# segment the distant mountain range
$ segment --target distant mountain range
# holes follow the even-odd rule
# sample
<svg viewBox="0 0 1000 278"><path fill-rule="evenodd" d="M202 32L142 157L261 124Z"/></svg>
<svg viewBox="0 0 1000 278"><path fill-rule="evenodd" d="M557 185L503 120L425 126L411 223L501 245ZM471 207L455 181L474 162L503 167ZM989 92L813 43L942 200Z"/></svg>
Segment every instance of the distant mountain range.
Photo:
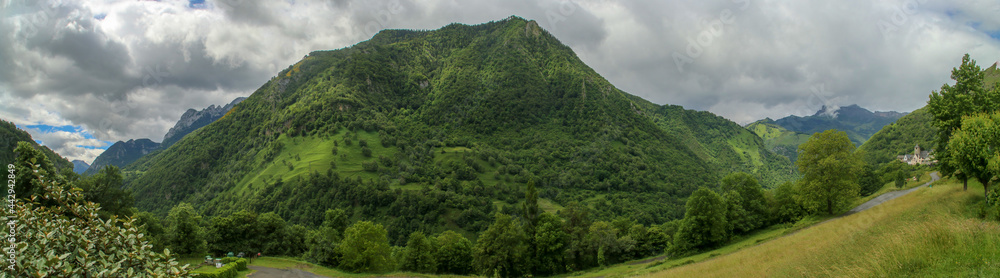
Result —
<svg viewBox="0 0 1000 278"><path fill-rule="evenodd" d="M768 118L750 124L746 127L765 140L766 145L773 151L788 157L791 161L796 161L798 145L805 142L812 134L831 129L835 129L846 132L851 141L857 146L861 146L866 141L885 126L894 122L907 114L893 111L878 111L874 112L856 105L850 105L837 108L823 107L813 115L801 117L793 115L776 120Z"/></svg>
<svg viewBox="0 0 1000 278"><path fill-rule="evenodd" d="M238 97L230 103L224 106L220 106L212 105L205 109L198 111L191 109L187 110L181 117L179 121L167 132L162 141L162 148L168 148L186 135L217 120L223 116L236 105L246 99L246 97Z"/></svg>
<svg viewBox="0 0 1000 278"><path fill-rule="evenodd" d="M97 157L88 169L84 173L84 175L90 175L95 174L106 166L111 165L119 167L123 167L149 153L158 149L161 144L152 141L148 139L133 139L135 140L119 141L114 144Z"/></svg>
<svg viewBox="0 0 1000 278"><path fill-rule="evenodd" d="M73 171L77 173L78 174L83 174L90 166L87 162L80 160L73 160L72 162L74 166L73 167Z"/></svg>
<svg viewBox="0 0 1000 278"><path fill-rule="evenodd" d="M82 173L86 175L95 174L102 168L108 165L113 165L119 167L123 167L154 151L168 148L172 145L180 140L185 136L221 118L236 105L247 98L240 96L225 106L210 105L209 107L199 111L192 109L187 110L181 117L179 121L170 129L164 137L163 143L156 143L149 139L136 139L125 142L120 140L111 146L95 159L93 163Z"/></svg>

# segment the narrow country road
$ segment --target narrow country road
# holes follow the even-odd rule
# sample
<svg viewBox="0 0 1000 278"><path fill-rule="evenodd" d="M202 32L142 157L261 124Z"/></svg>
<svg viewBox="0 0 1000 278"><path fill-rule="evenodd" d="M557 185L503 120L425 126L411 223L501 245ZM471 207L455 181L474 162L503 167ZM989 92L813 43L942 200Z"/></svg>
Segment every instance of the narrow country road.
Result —
<svg viewBox="0 0 1000 278"><path fill-rule="evenodd" d="M882 203L896 198L907 194L920 188L925 187L931 184L931 183L940 179L938 172L934 172L930 174L932 180L920 186L904 190L888 192L870 200L858 206L844 214L845 216L866 210Z"/></svg>
<svg viewBox="0 0 1000 278"><path fill-rule="evenodd" d="M258 266L251 266L246 267L257 271L253 273L248 275L247 277L254 278L321 278L327 276L322 276L318 275L299 269L282 269Z"/></svg>

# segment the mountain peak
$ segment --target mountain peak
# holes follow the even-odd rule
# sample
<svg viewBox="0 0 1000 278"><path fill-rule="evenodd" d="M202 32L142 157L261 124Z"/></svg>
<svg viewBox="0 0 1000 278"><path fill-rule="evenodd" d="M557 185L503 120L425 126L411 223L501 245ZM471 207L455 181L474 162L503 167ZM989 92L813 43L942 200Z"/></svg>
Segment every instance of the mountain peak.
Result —
<svg viewBox="0 0 1000 278"><path fill-rule="evenodd" d="M238 97L228 104L224 106L220 106L213 104L206 108L200 111L189 109L185 112L174 126L164 136L163 142L164 148L168 147L189 133L211 123L225 115L228 111L247 98L245 97Z"/></svg>

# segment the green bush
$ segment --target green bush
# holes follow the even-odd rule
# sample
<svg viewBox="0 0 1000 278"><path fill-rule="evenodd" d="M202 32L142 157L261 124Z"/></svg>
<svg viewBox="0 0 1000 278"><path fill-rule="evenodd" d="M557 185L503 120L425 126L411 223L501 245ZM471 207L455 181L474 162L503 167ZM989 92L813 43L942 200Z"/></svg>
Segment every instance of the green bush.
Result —
<svg viewBox="0 0 1000 278"><path fill-rule="evenodd" d="M237 271L241 271L249 269L247 267L248 260L246 258L230 257L226 257L221 259L222 263L228 265L231 263L235 263L236 269Z"/></svg>
<svg viewBox="0 0 1000 278"><path fill-rule="evenodd" d="M243 258L226 257L221 260L224 264L224 266L207 272L196 272L197 276L195 277L214 278L234 278L238 277L238 272L240 271L247 270L247 259Z"/></svg>

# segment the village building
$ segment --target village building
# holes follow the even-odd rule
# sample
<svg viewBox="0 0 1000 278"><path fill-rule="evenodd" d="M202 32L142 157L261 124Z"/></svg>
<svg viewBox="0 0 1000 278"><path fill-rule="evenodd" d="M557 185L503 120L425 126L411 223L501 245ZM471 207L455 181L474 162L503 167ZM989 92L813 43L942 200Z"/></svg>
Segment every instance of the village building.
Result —
<svg viewBox="0 0 1000 278"><path fill-rule="evenodd" d="M898 155L897 159L901 161L910 165L932 165L938 162L934 159L932 154L933 150L930 151L924 150L917 144L914 148L913 154Z"/></svg>

